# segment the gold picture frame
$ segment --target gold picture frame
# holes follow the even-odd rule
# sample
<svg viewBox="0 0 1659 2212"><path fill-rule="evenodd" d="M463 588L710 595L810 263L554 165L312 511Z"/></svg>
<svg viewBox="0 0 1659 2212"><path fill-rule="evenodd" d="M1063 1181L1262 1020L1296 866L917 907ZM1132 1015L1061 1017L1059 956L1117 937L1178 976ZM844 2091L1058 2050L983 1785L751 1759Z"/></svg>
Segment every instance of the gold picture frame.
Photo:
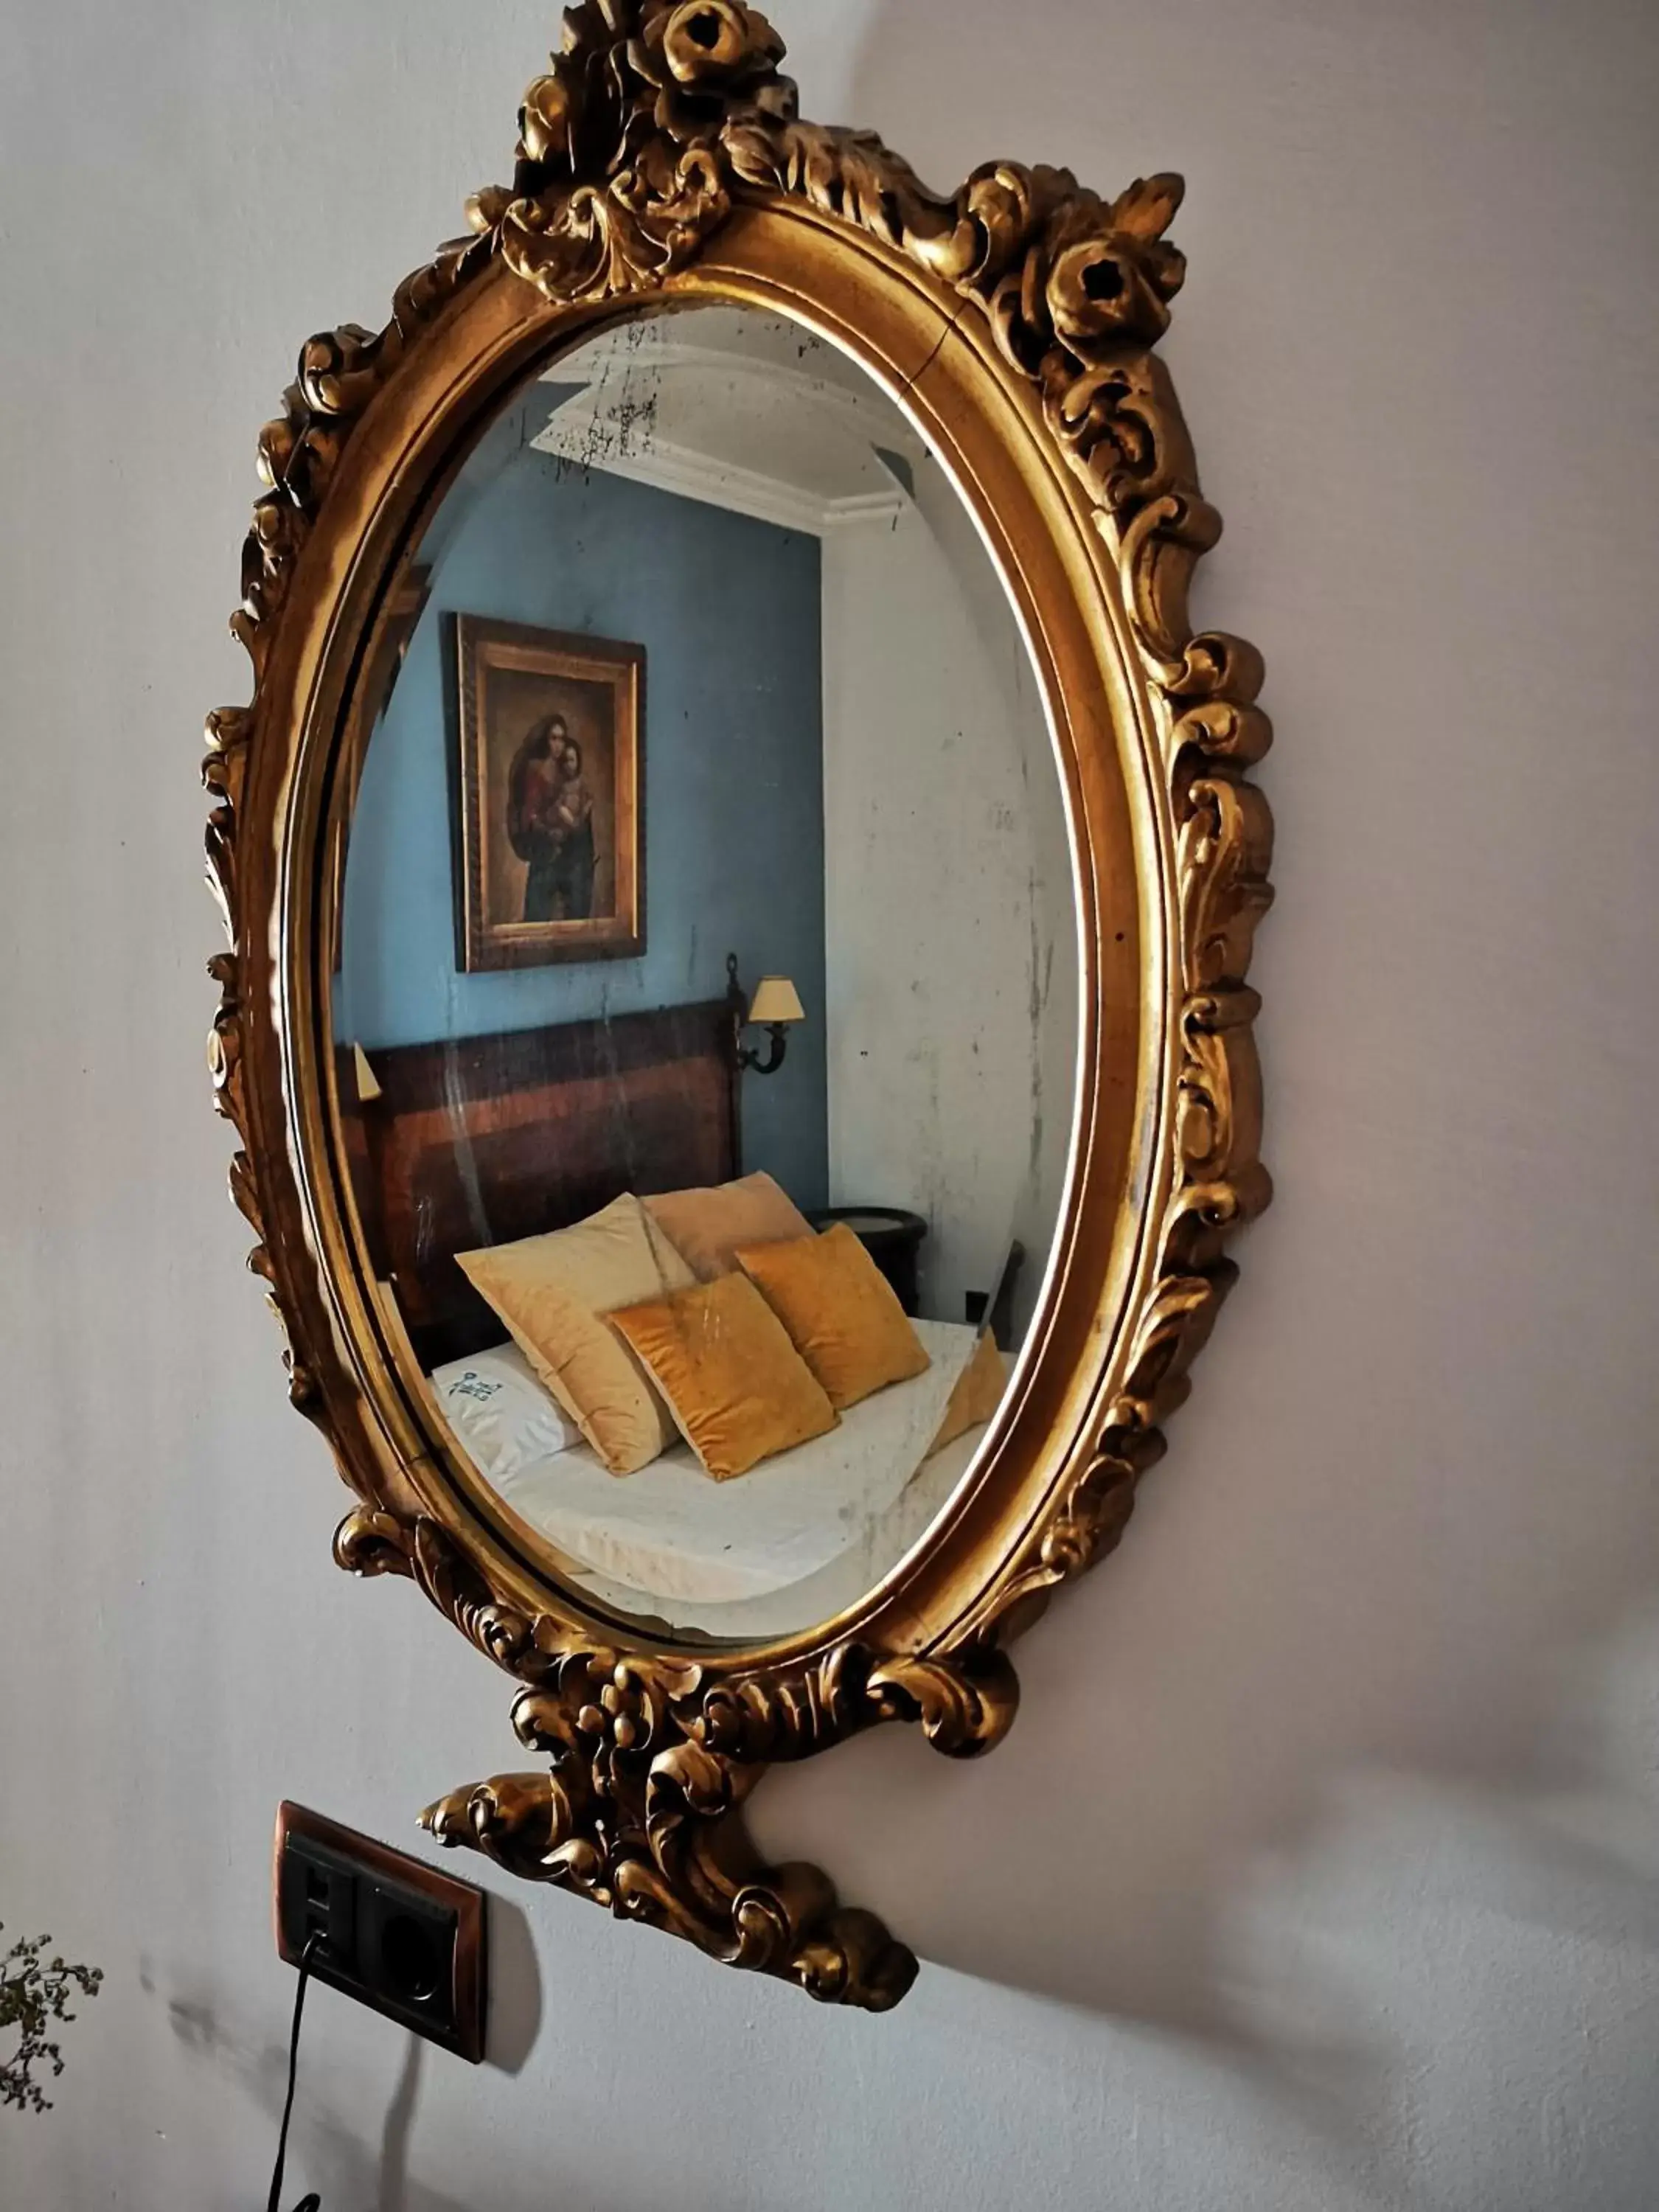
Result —
<svg viewBox="0 0 1659 2212"><path fill-rule="evenodd" d="M380 334L351 326L312 338L260 453L263 477L234 623L254 663L253 702L209 718L210 870L229 930L210 1052L218 1101L241 1137L231 1182L287 1334L290 1398L325 1434L357 1502L336 1534L335 1558L355 1574L404 1576L516 1685L513 1728L533 1765L449 1791L422 1815L434 1835L830 2001L885 2009L915 1977L911 1952L810 1865L766 1866L747 1838L741 1808L770 1763L819 1754L867 1726L902 1720L952 1758L985 1753L1013 1723L1019 1690L1009 1650L1066 1583L1114 1551L1235 1273L1226 1240L1268 1201L1248 962L1268 892L1271 817L1247 773L1269 744L1259 656L1238 637L1190 626L1188 582L1218 530L1158 345L1184 266L1165 236L1182 186L1159 176L1102 199L1064 170L993 162L941 196L872 137L803 122L772 27L740 0L586 0L567 13L564 49L525 96L514 180L470 203L471 234L404 282ZM1073 1159L1054 1254L1017 1370L972 1474L915 1549L836 1618L762 1646L688 1645L601 1612L527 1554L439 1431L356 1224L329 1023L335 912L325 893L366 640L470 437L520 379L611 319L708 301L788 315L850 352L907 407L970 507L1024 625L1052 728L1072 831L1082 968Z"/></svg>
<svg viewBox="0 0 1659 2212"><path fill-rule="evenodd" d="M447 617L448 655L455 678L456 914L458 967L464 972L520 969L550 963L639 957L646 951L644 856L641 841L646 654L641 645L535 628L464 613Z"/></svg>

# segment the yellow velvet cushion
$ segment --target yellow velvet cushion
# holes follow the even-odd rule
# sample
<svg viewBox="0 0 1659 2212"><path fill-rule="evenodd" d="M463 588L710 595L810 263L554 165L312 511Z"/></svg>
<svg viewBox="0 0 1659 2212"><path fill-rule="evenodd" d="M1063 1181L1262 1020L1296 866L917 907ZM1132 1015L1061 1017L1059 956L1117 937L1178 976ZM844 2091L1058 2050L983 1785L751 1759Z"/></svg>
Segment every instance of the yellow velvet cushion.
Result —
<svg viewBox="0 0 1659 2212"><path fill-rule="evenodd" d="M616 1312L611 1320L653 1376L706 1472L718 1480L742 1475L761 1461L835 1428L839 1417L763 1297L744 1274L731 1273L668 1298Z"/></svg>
<svg viewBox="0 0 1659 2212"><path fill-rule="evenodd" d="M674 1423L648 1377L606 1317L613 1310L686 1288L695 1281L690 1270L632 1194L626 1194L586 1220L563 1231L456 1255L461 1268L501 1318L547 1389L569 1414L610 1472L628 1474L651 1462L674 1441Z"/></svg>
<svg viewBox="0 0 1659 2212"><path fill-rule="evenodd" d="M957 1380L939 1430L929 1449L929 1457L973 1429L988 1422L1000 1407L1007 1382L1002 1355L989 1328L980 1335L969 1362Z"/></svg>
<svg viewBox="0 0 1659 2212"><path fill-rule="evenodd" d="M795 1347L837 1410L843 1410L890 1383L915 1377L928 1369L931 1360L892 1289L851 1228L839 1222L822 1234L785 1243L743 1247L737 1255L740 1265L781 1321Z"/></svg>
<svg viewBox="0 0 1659 2212"><path fill-rule="evenodd" d="M646 1197L644 1206L699 1280L706 1282L736 1271L738 1248L811 1236L811 1226L776 1182L763 1170L732 1182Z"/></svg>

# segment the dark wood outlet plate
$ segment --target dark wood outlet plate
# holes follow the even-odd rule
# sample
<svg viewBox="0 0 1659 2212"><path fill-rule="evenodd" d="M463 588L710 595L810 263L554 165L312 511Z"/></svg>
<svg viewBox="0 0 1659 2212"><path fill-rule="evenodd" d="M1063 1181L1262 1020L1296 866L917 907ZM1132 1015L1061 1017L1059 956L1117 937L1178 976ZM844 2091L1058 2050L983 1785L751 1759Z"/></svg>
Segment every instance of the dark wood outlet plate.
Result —
<svg viewBox="0 0 1659 2212"><path fill-rule="evenodd" d="M442 2030L425 2024L410 2008L385 2001L356 1974L340 1972L325 1958L313 1958L312 1976L436 2042L475 2065L484 2055L487 1991L485 1928L487 1893L422 1861L286 1800L278 1808L273 1847L271 1910L278 1956L297 1968L302 1947L291 1942L284 1928L281 1897L283 1869L290 1838L315 1843L350 1863L364 1880L388 1884L456 1917L449 2009L453 2025Z"/></svg>

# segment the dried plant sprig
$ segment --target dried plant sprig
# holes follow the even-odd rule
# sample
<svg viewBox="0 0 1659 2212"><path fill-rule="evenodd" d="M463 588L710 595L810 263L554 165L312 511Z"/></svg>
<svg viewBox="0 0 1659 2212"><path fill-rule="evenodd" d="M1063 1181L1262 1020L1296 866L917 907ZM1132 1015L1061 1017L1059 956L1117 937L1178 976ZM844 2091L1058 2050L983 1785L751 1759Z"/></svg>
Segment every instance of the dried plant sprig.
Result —
<svg viewBox="0 0 1659 2212"><path fill-rule="evenodd" d="M54 2078L64 2070L59 2045L46 2033L52 2022L70 2022L77 2014L69 2008L69 1998L77 1990L84 1997L95 1997L103 1978L103 1970L65 1962L60 1956L46 1957L51 1936L18 1940L0 1962L0 2036L11 2028L20 2032L17 2048L0 2062L0 2103L41 2112L52 2106L36 2080L36 2069L48 2069Z"/></svg>

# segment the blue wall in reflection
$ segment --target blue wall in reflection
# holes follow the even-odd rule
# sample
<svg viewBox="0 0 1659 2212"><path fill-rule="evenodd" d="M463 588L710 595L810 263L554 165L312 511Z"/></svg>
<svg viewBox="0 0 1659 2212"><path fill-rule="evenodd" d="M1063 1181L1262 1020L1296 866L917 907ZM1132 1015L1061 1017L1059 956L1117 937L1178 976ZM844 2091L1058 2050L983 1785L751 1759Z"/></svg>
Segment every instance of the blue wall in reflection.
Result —
<svg viewBox="0 0 1659 2212"><path fill-rule="evenodd" d="M807 1011L777 1076L743 1081L744 1168L769 1168L803 1206L823 1204L827 1190L820 550L817 539L599 471L579 471L523 446L502 462L498 445L492 468L469 468L441 509L421 554L434 568L431 594L366 761L349 844L335 1036L374 1048L516 1029L720 997L730 951L750 989L762 971L792 975ZM644 957L473 975L457 970L449 815L453 717L447 710L442 632L447 613L458 611L640 643L646 648L645 838L647 948Z"/></svg>

